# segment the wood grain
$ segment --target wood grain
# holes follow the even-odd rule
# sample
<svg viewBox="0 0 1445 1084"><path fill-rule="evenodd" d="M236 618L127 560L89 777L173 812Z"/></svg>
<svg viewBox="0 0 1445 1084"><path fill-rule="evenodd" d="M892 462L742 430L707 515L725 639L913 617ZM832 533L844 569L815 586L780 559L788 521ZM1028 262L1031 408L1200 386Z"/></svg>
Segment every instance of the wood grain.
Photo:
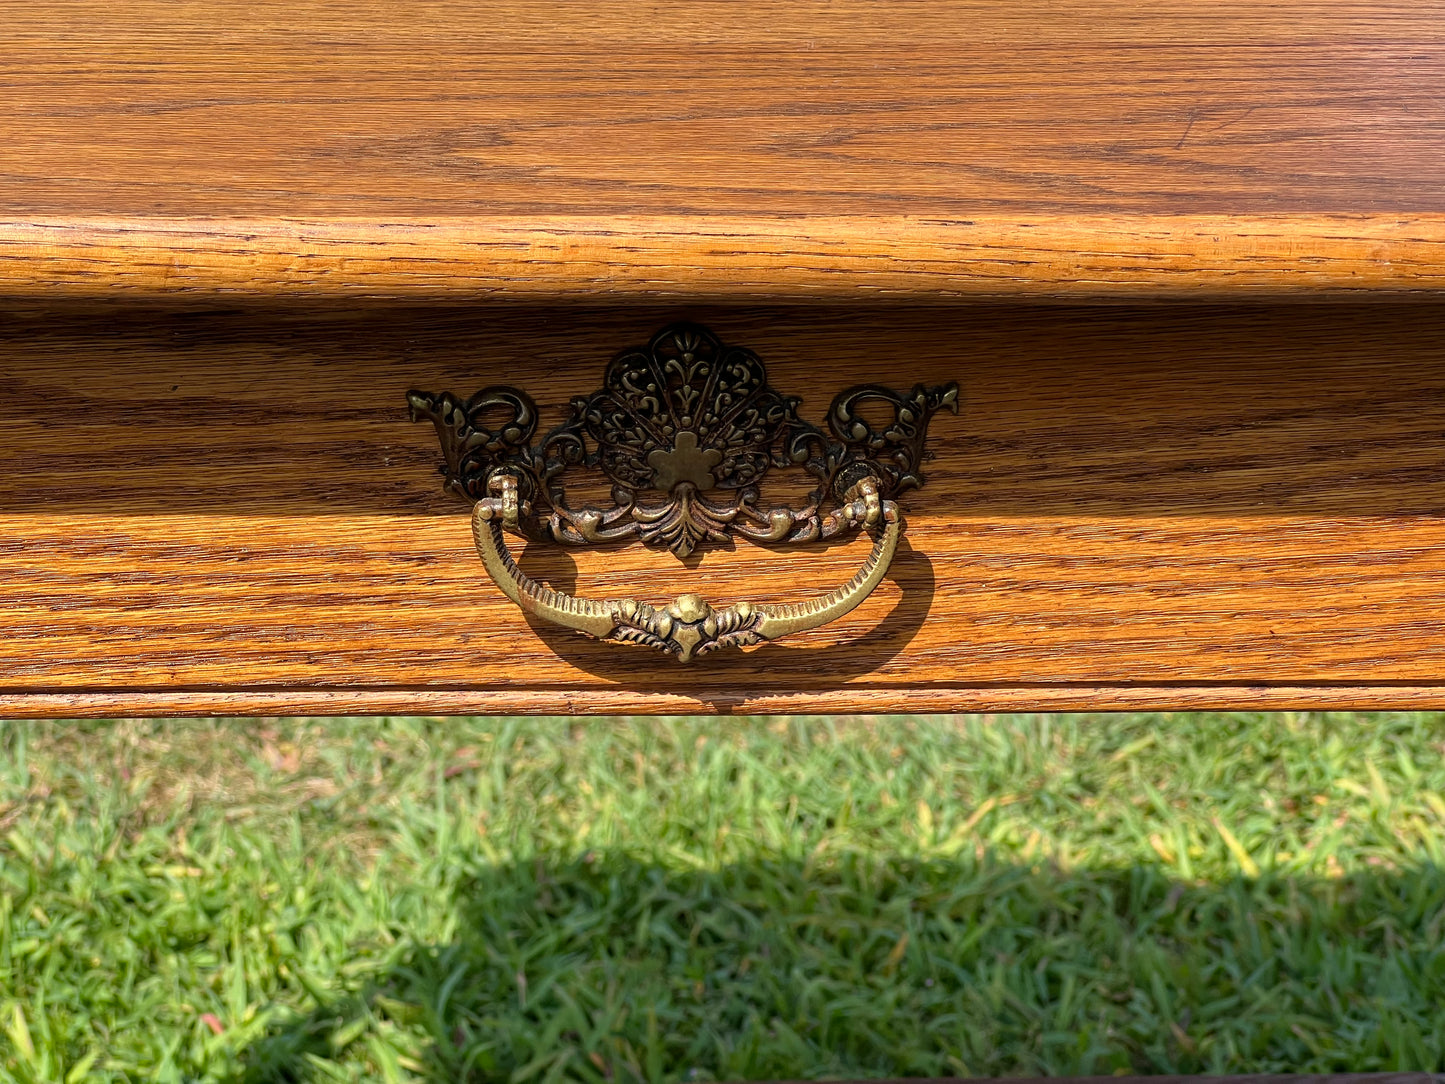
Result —
<svg viewBox="0 0 1445 1084"><path fill-rule="evenodd" d="M207 303L233 303L238 296L273 302L566 300L631 302L663 299L695 304L738 299L862 304L1046 298L1221 301L1427 295L1445 290L1445 214L1337 215L972 214L962 220L880 215L778 217L700 216L512 216L398 221L48 218L0 220L0 294L17 300L194 298Z"/></svg>
<svg viewBox="0 0 1445 1084"><path fill-rule="evenodd" d="M1407 710L1439 710L1445 701L1445 684L1422 686L1374 685L1149 685L1096 686L1063 684L1017 686L938 685L892 689L849 688L836 707L811 693L773 694L744 685L709 691L706 697L622 689L407 688L317 688L281 689L239 686L199 690L125 687L95 688L80 692L38 693L0 689L0 718L88 718L389 715L551 715L580 716L738 714L762 716L808 714L937 714L1001 712Z"/></svg>
<svg viewBox="0 0 1445 1084"><path fill-rule="evenodd" d="M433 0L406 8L377 3L71 0L11 7L0 30L0 293L227 292L476 298L494 296L808 297L1163 294L1441 289L1445 268L1445 4L1304 0L1283 5L1062 0L1044 6L946 0L646 4L599 0L569 5L565 19L539 0Z"/></svg>
<svg viewBox="0 0 1445 1084"><path fill-rule="evenodd" d="M0 457L0 594L8 623L0 649L0 708L11 714L436 710L509 712L981 710L994 707L1427 706L1445 701L1445 641L1437 634L1445 585L1445 305L873 308L401 307L147 309L90 305L11 311L0 324ZM555 419L567 398L590 391L607 357L685 314L762 353L777 388L805 395L804 416L818 418L830 394L851 383L961 380L963 414L936 418L926 489L907 498L908 539L889 579L856 614L806 637L690 666L531 625L488 583L470 542L466 506L441 492L434 434L407 421L403 393L412 386L468 392L502 379L529 389ZM789 600L847 579L867 545L710 551L691 567L639 547L598 550L527 547L523 567L565 589L661 600L694 588L716 602Z"/></svg>

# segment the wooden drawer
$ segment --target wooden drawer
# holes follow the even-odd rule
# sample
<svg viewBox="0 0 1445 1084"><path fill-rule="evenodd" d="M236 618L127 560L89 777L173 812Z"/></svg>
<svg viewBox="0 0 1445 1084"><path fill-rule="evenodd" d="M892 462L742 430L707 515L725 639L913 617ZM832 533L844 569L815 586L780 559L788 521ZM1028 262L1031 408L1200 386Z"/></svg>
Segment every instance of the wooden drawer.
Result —
<svg viewBox="0 0 1445 1084"><path fill-rule="evenodd" d="M867 0L654 4L582 0L562 19L537 0L398 5L67 0L13 7L0 29L0 457L0 712L21 713L488 711L858 711L1181 706L1441 706L1445 477L1445 197L1445 24L1428 4L1071 1L1034 8L1000 0L917 0L906 15ZM823 629L688 664L531 622L489 580L473 547L466 504L442 491L437 434L408 418L407 392L517 385L540 403L546 424L597 386L609 357L684 319L757 352L814 425L850 384L960 384L963 410L933 418L924 488L900 495L908 531L888 576L864 604ZM845 582L863 563L868 539L830 546L710 548L684 560L642 547L522 547L521 567L557 588L664 603L682 593L769 606Z"/></svg>
<svg viewBox="0 0 1445 1084"><path fill-rule="evenodd" d="M120 306L76 302L6 313L0 343L0 380L8 405L0 431L0 585L7 630L0 647L4 713L388 711L874 711L1230 705L1436 705L1445 681L1445 640L1437 632L1445 584L1445 304L771 306L582 305ZM725 340L756 349L777 389L802 395L801 415L818 423L833 393L857 382L961 383L961 413L933 418L924 488L905 495L906 539L884 584L852 614L814 632L684 666L642 648L607 644L527 619L488 579L472 545L467 503L443 490L436 432L407 418L409 387L472 391L499 380L527 389L554 423L570 398L592 391L608 358L682 316L707 323ZM663 602L689 590L715 601L791 601L848 579L868 549L867 538L832 546L703 548L686 560L640 546L519 546L523 568L565 591Z"/></svg>

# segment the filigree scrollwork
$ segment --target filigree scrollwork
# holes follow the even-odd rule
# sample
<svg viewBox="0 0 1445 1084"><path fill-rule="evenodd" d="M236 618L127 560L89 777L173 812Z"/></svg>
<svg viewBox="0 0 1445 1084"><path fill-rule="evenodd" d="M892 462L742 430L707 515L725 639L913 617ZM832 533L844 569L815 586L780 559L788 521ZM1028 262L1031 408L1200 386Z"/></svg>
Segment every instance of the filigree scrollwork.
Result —
<svg viewBox="0 0 1445 1084"><path fill-rule="evenodd" d="M703 326L683 324L664 329L647 348L625 351L608 365L601 390L571 402L571 417L533 445L538 409L526 393L508 386L490 387L463 401L451 393L408 392L413 420L431 420L440 439L448 488L474 501L488 496L491 477L500 472L516 477L522 506L517 530L534 540L579 544L636 539L686 557L698 545L738 536L767 544L827 539L859 527L839 514L849 490L865 477L873 477L884 500L921 484L924 443L930 418L939 408L957 409L957 384L915 388L906 395L876 384L853 387L836 396L827 415L828 434L798 417L800 399L782 395L769 385L763 361L747 349L725 346ZM771 469L804 469L819 483L800 507L761 507L759 485ZM561 478L572 465L599 468L614 484L612 507L570 507ZM862 413L871 406L892 417L877 427Z"/></svg>
<svg viewBox="0 0 1445 1084"><path fill-rule="evenodd" d="M835 397L827 414L827 433L799 417L800 401L770 387L762 360L745 348L726 346L705 327L680 323L658 333L647 347L622 352L608 365L600 390L572 401L569 418L535 442L538 412L530 396L511 386L488 387L465 401L450 393L408 392L412 418L434 423L442 448L447 488L475 502L474 531L486 567L508 595L525 609L593 636L651 646L686 660L724 647L742 646L817 625L855 607L882 577L903 528L893 497L921 484L928 421L938 409L957 410L958 385L916 386L907 395L876 384L851 387ZM502 528L536 541L584 544L634 539L685 557L701 544L728 542L735 536L770 545L825 540L866 528L876 534L873 554L853 582L813 601L785 608L738 604L718 611L691 593L662 608L631 600L597 602L565 596L526 578L505 549ZM760 485L771 470L802 470L817 482L801 505L762 505ZM611 505L571 507L563 478L569 467L596 468L612 482Z"/></svg>

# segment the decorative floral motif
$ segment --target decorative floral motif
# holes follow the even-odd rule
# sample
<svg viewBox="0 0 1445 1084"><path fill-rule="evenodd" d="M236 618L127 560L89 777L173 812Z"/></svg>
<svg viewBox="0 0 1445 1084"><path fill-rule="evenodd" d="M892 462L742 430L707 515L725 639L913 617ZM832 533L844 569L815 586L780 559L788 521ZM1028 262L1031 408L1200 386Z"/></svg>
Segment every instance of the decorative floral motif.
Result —
<svg viewBox="0 0 1445 1084"><path fill-rule="evenodd" d="M490 387L463 402L450 393L408 392L413 420L432 420L442 444L447 487L474 501L490 494L500 473L516 477L523 502L517 529L534 539L580 544L635 538L685 556L703 542L725 542L734 534L765 543L822 540L859 527L847 510L849 490L870 476L884 498L923 483L920 467L928 422L938 408L957 409L957 385L917 386L907 396L875 384L850 388L834 399L827 418L831 437L798 417L799 399L783 396L769 385L763 361L747 349L726 346L701 325L678 324L661 331L646 348L625 351L608 365L600 391L572 401L572 416L534 445L537 409L525 392L507 386ZM804 469L819 482L802 507L759 508L759 484L771 468ZM611 508L572 508L567 504L561 478L568 466L596 467L615 483ZM860 408L871 404L893 409L893 422L877 430L861 416Z"/></svg>
<svg viewBox="0 0 1445 1084"><path fill-rule="evenodd" d="M618 642L642 644L675 656L684 663L721 649L749 646L765 639L758 629L764 614L747 603L740 603L722 610L715 610L697 594L683 594L665 608L628 600L619 602L614 616L617 625L609 638Z"/></svg>

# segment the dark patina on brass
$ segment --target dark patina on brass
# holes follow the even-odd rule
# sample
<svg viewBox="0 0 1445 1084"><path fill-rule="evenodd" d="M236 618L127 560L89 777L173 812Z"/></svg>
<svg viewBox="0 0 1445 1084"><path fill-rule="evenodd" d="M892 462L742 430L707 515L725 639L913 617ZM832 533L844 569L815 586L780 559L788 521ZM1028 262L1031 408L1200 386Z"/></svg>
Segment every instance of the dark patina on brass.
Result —
<svg viewBox="0 0 1445 1084"><path fill-rule="evenodd" d="M957 411L958 385L916 386L906 395L876 384L852 387L835 396L827 414L827 433L799 417L800 401L770 387L763 362L748 349L726 345L699 324L677 324L660 331L647 347L625 351L607 366L601 389L571 402L571 416L534 443L539 411L530 397L512 386L491 386L464 400L450 393L408 392L413 420L431 420L441 442L447 488L475 502L474 529L481 556L503 590L529 612L602 638L648 644L685 660L727 646L740 646L818 625L851 609L881 580L903 527L893 497L924 482L921 467L929 419L940 407ZM874 552L854 580L831 593L790 607L737 605L718 611L691 593L662 608L629 600L598 602L563 595L526 578L507 552L500 533L505 528L531 540L575 544L636 540L686 556L701 544L728 542L734 535L769 545L826 540L867 527L876 533ZM801 505L763 505L760 485L770 470L804 470L817 484ZM599 469L612 483L611 505L571 507L563 478L569 468ZM876 425L863 412L888 418Z"/></svg>

